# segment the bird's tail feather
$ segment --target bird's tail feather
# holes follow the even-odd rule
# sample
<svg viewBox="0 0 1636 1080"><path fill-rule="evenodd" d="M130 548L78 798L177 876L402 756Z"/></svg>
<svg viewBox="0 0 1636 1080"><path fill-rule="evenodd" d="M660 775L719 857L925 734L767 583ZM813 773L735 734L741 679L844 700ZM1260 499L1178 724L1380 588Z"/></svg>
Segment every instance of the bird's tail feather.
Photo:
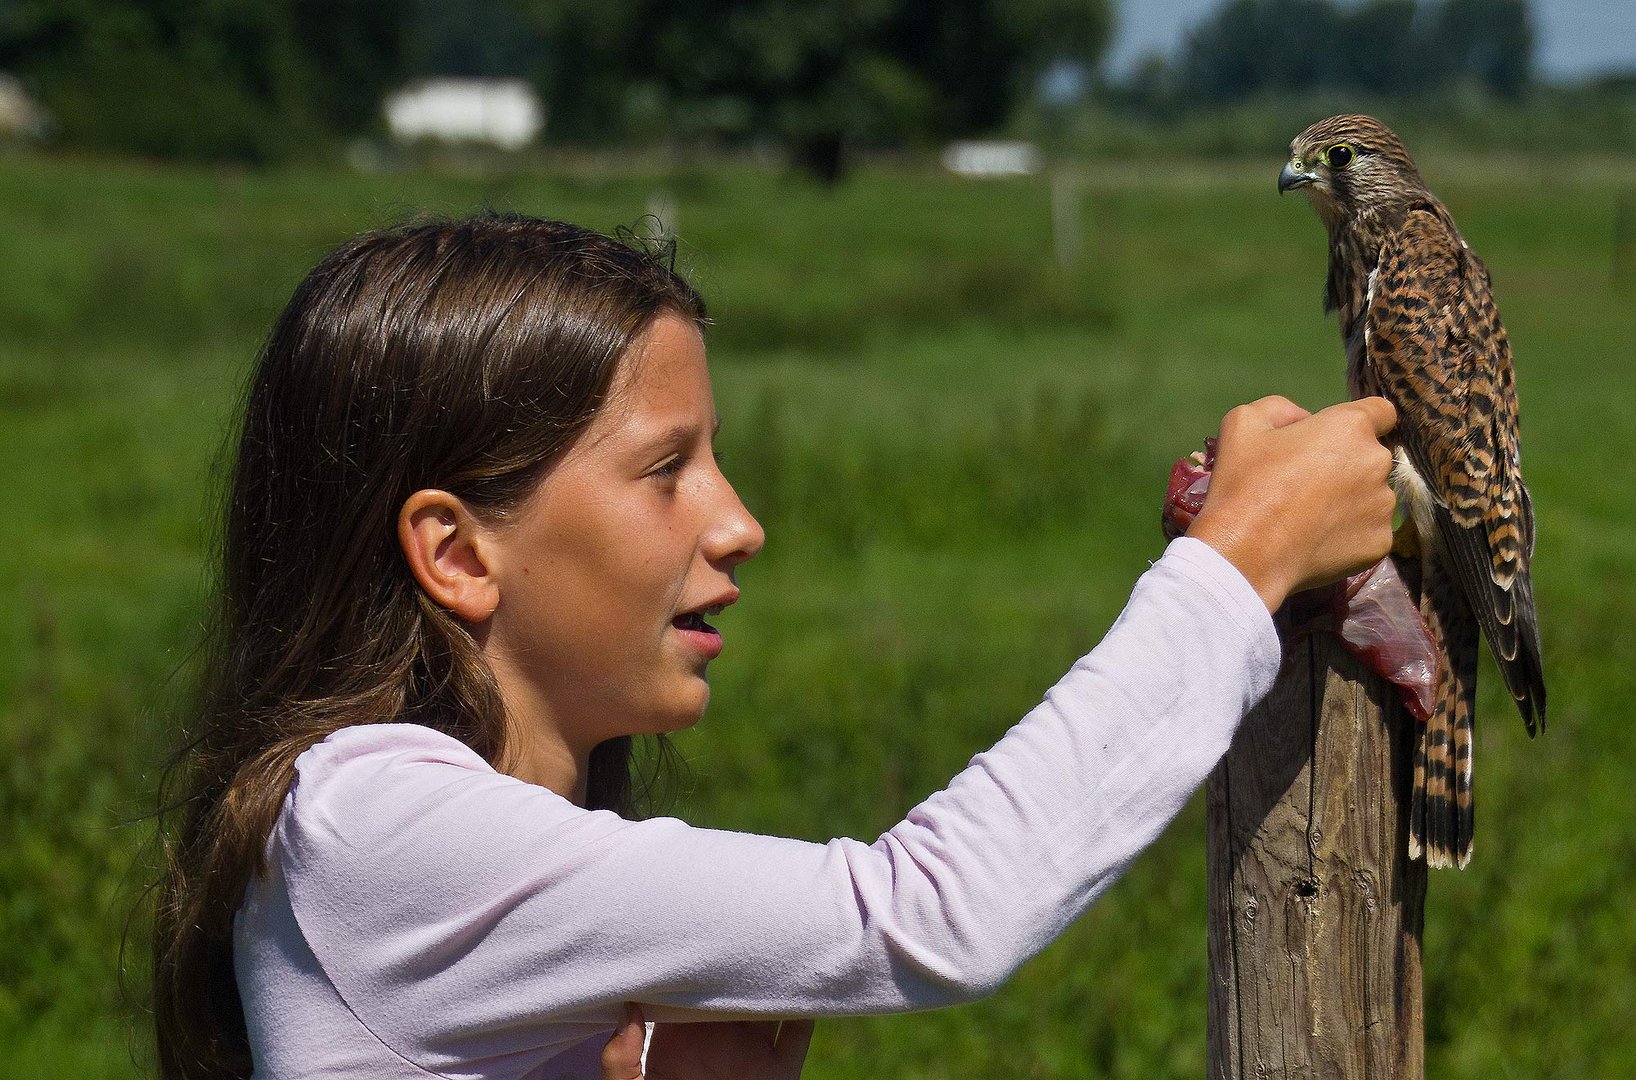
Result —
<svg viewBox="0 0 1636 1080"><path fill-rule="evenodd" d="M1421 614L1446 660L1439 675L1434 712L1423 728L1421 744L1415 758L1409 842L1410 857L1424 857L1430 867L1465 866L1471 857L1473 828L1472 767L1476 674L1479 643L1477 623L1453 577L1429 559L1422 578Z"/></svg>

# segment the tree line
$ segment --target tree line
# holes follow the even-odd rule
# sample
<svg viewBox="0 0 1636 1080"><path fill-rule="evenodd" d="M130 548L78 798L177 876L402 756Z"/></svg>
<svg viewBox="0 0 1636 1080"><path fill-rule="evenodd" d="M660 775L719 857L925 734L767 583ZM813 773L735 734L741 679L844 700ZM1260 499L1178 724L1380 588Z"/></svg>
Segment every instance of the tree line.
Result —
<svg viewBox="0 0 1636 1080"><path fill-rule="evenodd" d="M1150 59L1123 90L1122 99L1148 111L1171 113L1202 103L1223 104L1259 97L1333 90L1366 94L1372 97L1425 98L1465 87L1508 100L1524 95L1533 81L1534 31L1525 0L1378 0L1342 5L1324 0L1232 0L1191 33L1175 60Z"/></svg>
<svg viewBox="0 0 1636 1080"><path fill-rule="evenodd" d="M377 120L382 92L405 72L409 41L405 0L0 0L0 68L21 77L50 115L57 140L67 145L162 157L264 161L291 156L329 136L361 131Z"/></svg>
<svg viewBox="0 0 1636 1080"><path fill-rule="evenodd" d="M379 131L383 96L415 76L520 76L536 84L548 108L547 142L598 146L674 144L714 147L776 145L815 172L835 176L845 147L915 147L1000 130L1033 99L1047 69L1094 73L1113 31L1108 0L445 0L0 0L0 70L20 76L49 112L60 144L159 157L266 163ZM1533 81L1533 29L1525 0L1230 0L1190 33L1178 55L1151 60L1123 85L1104 88L1109 104L1164 119L1196 108L1260 97L1334 91L1421 100L1467 86L1502 99L1524 95Z"/></svg>
<svg viewBox="0 0 1636 1080"><path fill-rule="evenodd" d="M0 0L0 68L22 77L52 115L58 139L65 144L164 157L269 161L304 152L325 140L368 133L379 125L382 96L409 78L430 74L522 76L536 83L549 107L551 141L606 145L667 139L729 145L769 139L821 159L843 144L894 146L985 131L1001 125L1047 64L1064 61L1094 66L1106 45L1111 24L1107 0L769 0L330 0Z"/></svg>

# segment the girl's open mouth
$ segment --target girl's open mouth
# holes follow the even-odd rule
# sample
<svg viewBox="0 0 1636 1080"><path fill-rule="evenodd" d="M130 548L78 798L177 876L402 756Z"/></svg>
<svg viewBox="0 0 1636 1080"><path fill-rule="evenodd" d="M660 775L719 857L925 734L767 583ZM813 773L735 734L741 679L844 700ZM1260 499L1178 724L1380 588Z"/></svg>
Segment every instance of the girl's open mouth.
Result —
<svg viewBox="0 0 1636 1080"><path fill-rule="evenodd" d="M711 634L719 633L712 625L707 622L699 612L690 612L679 616L673 620L673 624L679 629Z"/></svg>
<svg viewBox="0 0 1636 1080"><path fill-rule="evenodd" d="M676 617L672 623L688 646L701 655L706 661L715 659L721 652L723 645L722 638L718 630L706 621L699 612L691 612Z"/></svg>

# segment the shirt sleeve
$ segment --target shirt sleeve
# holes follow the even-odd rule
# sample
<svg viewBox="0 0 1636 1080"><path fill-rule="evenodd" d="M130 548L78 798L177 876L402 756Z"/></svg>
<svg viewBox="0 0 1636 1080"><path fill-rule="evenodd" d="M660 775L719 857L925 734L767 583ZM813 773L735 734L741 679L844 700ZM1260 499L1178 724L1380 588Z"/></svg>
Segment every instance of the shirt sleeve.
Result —
<svg viewBox="0 0 1636 1080"><path fill-rule="evenodd" d="M666 818L635 822L578 808L550 791L498 773L456 740L411 724L348 728L305 753L270 842L303 934L344 1001L376 1034L410 1059L434 1064L501 1052L543 1021L612 1026L624 1000L643 1001L652 1020L694 1009L771 1016L867 1014L927 1008L985 996L1073 921L1173 819L1224 752L1240 719L1269 689L1280 660L1271 618L1247 582L1213 548L1183 537L1142 577L1114 627L1000 741L873 843L841 838L825 844L697 828Z"/></svg>

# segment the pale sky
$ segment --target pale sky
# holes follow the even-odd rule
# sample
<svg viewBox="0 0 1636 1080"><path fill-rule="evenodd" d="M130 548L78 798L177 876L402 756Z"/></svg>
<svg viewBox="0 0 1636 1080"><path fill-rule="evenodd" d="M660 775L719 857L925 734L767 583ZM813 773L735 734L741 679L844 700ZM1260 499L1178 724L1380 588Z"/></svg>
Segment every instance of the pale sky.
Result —
<svg viewBox="0 0 1636 1080"><path fill-rule="evenodd" d="M1542 78L1570 80L1599 73L1636 71L1636 0L1533 0L1530 4L1536 32L1536 67ZM1216 10L1224 0L1115 0L1116 24L1108 58L1108 72L1116 77L1126 74L1142 56L1152 53L1171 54L1180 44L1186 31Z"/></svg>

